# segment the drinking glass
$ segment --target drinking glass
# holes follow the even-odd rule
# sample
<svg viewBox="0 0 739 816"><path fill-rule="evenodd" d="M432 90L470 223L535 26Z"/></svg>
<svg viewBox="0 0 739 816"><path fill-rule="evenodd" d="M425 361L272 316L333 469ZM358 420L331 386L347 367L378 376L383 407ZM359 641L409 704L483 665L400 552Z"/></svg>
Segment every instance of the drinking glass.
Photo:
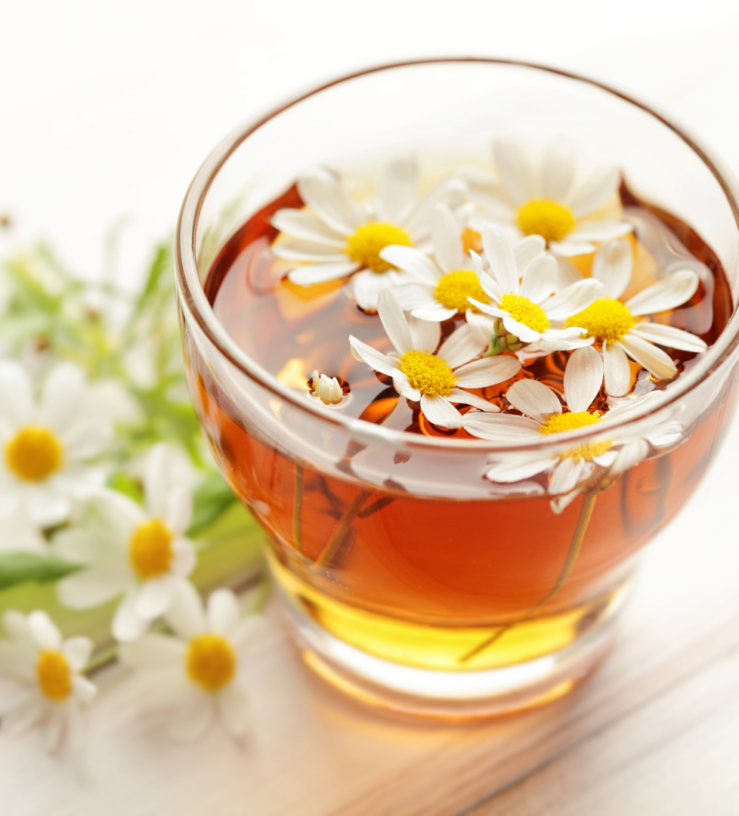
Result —
<svg viewBox="0 0 739 816"><path fill-rule="evenodd" d="M384 66L342 78L315 89L236 129L205 159L184 200L176 235L176 270L183 346L193 400L204 432L223 475L269 534L268 560L294 639L306 663L335 687L374 706L449 720L490 716L535 706L565 694L590 672L604 654L644 545L684 506L719 446L736 401L739 316L729 313L739 278L736 184L715 159L686 132L640 102L592 80L540 66L497 59L434 59ZM708 351L653 402L608 425L609 445L646 437L656 427L679 428L669 445L650 447L633 467L585 489L558 515L552 510L549 496L526 485L496 485L483 477L491 465L516 462L533 455L564 457L574 444L552 433L533 443L505 445L400 432L326 410L276 379L248 354L250 325L242 325L239 343L218 321L203 286L221 254L235 252L232 238L247 220L290 188L301 171L326 163L349 178L368 178L389 158L413 149L428 174L438 177L459 164L488 165L492 137L512 131L546 141L564 134L587 148L589 155L625 169L630 188L677 217L679 238L714 271L722 266L728 283L712 292L714 309L726 311L727 327ZM577 445L602 443L600 424L579 434Z"/></svg>

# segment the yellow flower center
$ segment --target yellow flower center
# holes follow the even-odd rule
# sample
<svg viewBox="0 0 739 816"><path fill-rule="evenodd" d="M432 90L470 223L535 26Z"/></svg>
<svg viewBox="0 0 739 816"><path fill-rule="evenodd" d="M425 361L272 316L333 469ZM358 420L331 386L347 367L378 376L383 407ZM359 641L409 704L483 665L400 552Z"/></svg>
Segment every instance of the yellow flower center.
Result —
<svg viewBox="0 0 739 816"><path fill-rule="evenodd" d="M376 273L382 273L397 268L380 257L380 252L386 247L392 245L412 246L412 241L410 236L405 230L391 223L368 223L358 228L355 233L347 239L346 253L353 262L358 263Z"/></svg>
<svg viewBox="0 0 739 816"><path fill-rule="evenodd" d="M234 678L236 667L236 658L229 642L219 635L211 634L206 634L195 637L190 641L186 657L186 672L191 681L209 692L216 692L226 686Z"/></svg>
<svg viewBox="0 0 739 816"><path fill-rule="evenodd" d="M128 553L130 562L138 577L144 580L161 576L169 570L174 554L172 547L173 535L167 526L159 519L155 518L137 526L130 539Z"/></svg>
<svg viewBox="0 0 739 816"><path fill-rule="evenodd" d="M513 319L535 331L542 333L550 328L551 324L544 311L541 307L525 297L511 293L507 293L502 298L500 304L500 308L510 314Z"/></svg>
<svg viewBox="0 0 739 816"><path fill-rule="evenodd" d="M483 303L489 303L490 299L484 291L476 273L470 270L455 270L444 275L440 278L434 290L434 296L437 302L449 309L454 309L458 312L464 312L468 309L479 310L468 301L469 296Z"/></svg>
<svg viewBox="0 0 739 816"><path fill-rule="evenodd" d="M427 351L412 350L403 354L399 359L401 370L407 377L411 386L427 396L449 396L455 385L456 380L451 367L442 359Z"/></svg>
<svg viewBox="0 0 739 816"><path fill-rule="evenodd" d="M606 340L611 341L618 341L635 325L636 320L627 307L619 301L608 297L604 297L597 300L581 312L568 318L565 323L566 327L580 327L587 331L588 336L593 337L600 341Z"/></svg>
<svg viewBox="0 0 739 816"><path fill-rule="evenodd" d="M550 199L535 199L528 202L519 208L516 222L523 235L538 235L544 238L547 242L562 241L576 227L576 218L570 209Z"/></svg>
<svg viewBox="0 0 739 816"><path fill-rule="evenodd" d="M25 481L36 482L44 481L60 469L63 462L64 449L62 444L56 436L46 428L33 426L28 426L18 431L5 445L5 459L8 469L20 479Z"/></svg>
<svg viewBox="0 0 739 816"><path fill-rule="evenodd" d="M596 424L600 421L600 417L587 411L555 414L540 426L539 432L545 435L564 432ZM612 441L603 441L596 443L582 445L559 454L560 460L571 458L577 460L583 459L590 462L594 457L602 455L612 447Z"/></svg>
<svg viewBox="0 0 739 816"><path fill-rule="evenodd" d="M65 700L73 691L70 668L66 659L62 653L55 651L45 650L40 653L36 668L36 675L39 688L43 695L50 700L57 703Z"/></svg>

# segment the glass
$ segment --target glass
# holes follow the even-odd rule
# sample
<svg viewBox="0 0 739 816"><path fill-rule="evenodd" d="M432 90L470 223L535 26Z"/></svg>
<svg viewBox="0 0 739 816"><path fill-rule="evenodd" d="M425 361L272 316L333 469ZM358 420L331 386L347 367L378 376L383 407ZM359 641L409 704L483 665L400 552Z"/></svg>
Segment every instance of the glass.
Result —
<svg viewBox="0 0 739 816"><path fill-rule="evenodd" d="M203 287L212 264L245 222L289 189L300 172L323 162L346 172L368 172L412 146L423 164L440 172L455 164L486 163L492 135L506 130L546 138L568 134L601 159L626 169L630 187L691 225L710 250L688 229L682 238L706 249L705 263L723 266L735 300L739 283L736 184L693 138L644 105L592 81L550 69L508 61L440 59L386 66L331 82L234 131L204 162L185 199L177 229L176 256L183 347L193 399L221 472L271 536L268 559L296 641L307 664L336 687L374 706L451 720L496 715L535 706L563 695L594 668L608 646L616 614L625 600L641 549L685 504L719 446L736 399L739 315L733 314L718 341L654 403L608 425L608 441L614 443L645 434L661 422L680 423L679 438L616 477L585 490L558 516L551 511L549 498L491 484L481 477L492 464L512 462L532 453L532 446L434 438L392 430L315 408L304 396L280 383L245 353L250 326L243 326L245 341L239 345L216 318ZM550 434L533 449L557 457L573 447ZM605 440L600 427L577 438L579 446ZM718 286L713 305L728 304L728 293Z"/></svg>

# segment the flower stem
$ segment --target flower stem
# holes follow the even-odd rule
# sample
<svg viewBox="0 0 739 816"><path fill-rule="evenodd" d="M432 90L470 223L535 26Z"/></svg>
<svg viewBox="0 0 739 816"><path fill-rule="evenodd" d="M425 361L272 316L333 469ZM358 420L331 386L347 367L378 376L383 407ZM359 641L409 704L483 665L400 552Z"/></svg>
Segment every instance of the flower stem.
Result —
<svg viewBox="0 0 739 816"><path fill-rule="evenodd" d="M565 562L553 587L542 600L517 619L503 626L478 645L458 659L458 663L465 663L496 643L513 627L527 621L557 594L569 576L577 560L588 525L593 512L598 492L591 492L583 495L583 499L577 523L569 546Z"/></svg>
<svg viewBox="0 0 739 816"><path fill-rule="evenodd" d="M341 520L338 527L326 546L311 566L311 570L315 571L322 567L330 567L334 560L336 554L342 545L349 531L350 526L354 520L369 494L365 491L360 491L352 502L349 508Z"/></svg>
<svg viewBox="0 0 739 816"><path fill-rule="evenodd" d="M295 467L294 486L293 534L295 546L298 553L303 554L302 530L303 483L304 479L304 471L302 466L296 463Z"/></svg>

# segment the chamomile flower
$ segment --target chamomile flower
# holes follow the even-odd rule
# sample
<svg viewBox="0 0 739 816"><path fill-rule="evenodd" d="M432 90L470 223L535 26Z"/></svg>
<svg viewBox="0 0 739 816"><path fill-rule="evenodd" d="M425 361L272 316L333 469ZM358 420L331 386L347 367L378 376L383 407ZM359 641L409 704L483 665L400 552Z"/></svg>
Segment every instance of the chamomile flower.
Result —
<svg viewBox="0 0 739 816"><path fill-rule="evenodd" d="M490 343L488 354L497 354L504 350L554 351L572 349L588 343L583 337L583 330L573 325L554 329L554 324L582 311L603 292L602 283L593 279L583 279L554 294L557 267L555 259L550 254L535 254L532 259L529 245L522 242L516 243L497 226L486 226L481 233L485 257L491 273L479 272L479 281L487 297L485 302L470 297L470 303L482 313L495 319L485 324L479 319L474 322L474 330L481 340L486 338Z"/></svg>
<svg viewBox="0 0 739 816"><path fill-rule="evenodd" d="M309 380L309 394L311 398L316 399L328 406L336 406L342 403L344 399L344 394L341 385L336 377L330 378L324 374L320 374L316 369Z"/></svg>
<svg viewBox="0 0 739 816"><path fill-rule="evenodd" d="M43 528L63 522L68 518L74 501L102 482L104 473L88 463L103 452L111 439L111 427L103 420L86 418L80 411L87 390L85 376L81 369L68 363L59 364L49 372L42 387L40 397L36 401L31 378L17 362L3 361L0 365L0 519L23 512L36 527Z"/></svg>
<svg viewBox="0 0 739 816"><path fill-rule="evenodd" d="M151 685L143 706L148 709L172 709L171 733L173 737L185 741L194 740L203 735L215 718L219 718L232 736L238 738L244 736L249 724L247 703L239 674L239 652L255 627L256 615L242 619L236 597L230 590L219 589L209 596L206 610L191 583L180 587L165 620L175 632L172 636L151 633L121 647L120 656L124 665L147 673Z"/></svg>
<svg viewBox="0 0 739 816"><path fill-rule="evenodd" d="M482 325L482 344L488 344L492 330L492 321L481 315L479 309L471 303L470 299L487 304L491 301L479 282L483 270L481 258L474 252L465 253L461 236L462 227L446 205L440 204L435 207L432 219L432 237L433 253L431 257L411 247L391 246L382 251L381 257L409 275L412 282L400 285L393 290L402 309L418 319L436 322L442 322L462 313L472 326ZM514 248L517 263L523 267L545 252L545 244L542 238L530 237L518 243Z"/></svg>
<svg viewBox="0 0 739 816"><path fill-rule="evenodd" d="M0 732L9 736L18 735L34 727L41 727L44 732L44 744L47 751L53 752L59 749L65 741L72 741L79 726L82 708L96 696L96 687L81 674L92 652L92 641L83 637L73 637L63 642L59 631L44 611L35 611L27 615L11 609L4 614L3 623L8 639L0 642L0 671L19 683L18 687L7 698L0 700Z"/></svg>
<svg viewBox="0 0 739 816"><path fill-rule="evenodd" d="M577 161L571 145L565 141L555 142L546 147L539 158L533 158L523 144L509 138L496 138L493 143L493 161L499 179L488 178L477 172L469 178L472 198L478 205L478 212L471 222L472 226L479 229L485 223L493 222L524 235L538 235L544 238L551 252L566 257L589 253L595 250L594 243L621 237L631 231L631 225L621 220L600 220L594 214L617 193L620 172L614 167L605 167L586 175L578 172Z"/></svg>
<svg viewBox="0 0 739 816"><path fill-rule="evenodd" d="M590 346L573 351L565 369L564 394L569 411L564 413L558 395L541 382L527 379L516 382L506 393L507 400L524 416L507 414L491 415L474 412L463 417L463 428L473 436L491 441L514 443L542 440L542 436L557 434L602 424L606 433L608 424L615 418L643 407L644 401L654 396L649 394L612 409L602 417L589 410L600 389L603 378L603 364L600 355ZM577 494L577 486L591 477L597 465L604 469L604 475L615 476L636 464L647 456L650 446L657 448L673 443L680 437L681 429L678 423L671 421L658 424L646 436L621 438L616 442L607 439L585 444L576 444L569 450L555 454L534 451L517 459L499 463L490 468L485 475L493 482L514 483L544 472L551 472L548 492L557 498L551 503L555 512L560 512Z"/></svg>
<svg viewBox="0 0 739 816"><path fill-rule="evenodd" d="M423 197L419 196L420 172L416 160L404 158L391 161L381 174L376 195L370 202L361 203L353 201L338 178L327 169L317 168L298 179L298 189L307 209L282 209L273 216L272 223L288 239L277 242L273 247L275 256L302 264L289 273L290 280L304 286L352 276L352 296L363 310L376 311L378 292L396 285L406 278L394 265L381 257L382 250L389 245L426 248L429 240L431 215L435 205L441 201L455 208L464 203L467 190L460 180L451 180L438 185Z"/></svg>
<svg viewBox="0 0 739 816"><path fill-rule="evenodd" d="M593 278L602 282L605 296L598 298L582 311L569 317L564 326L576 325L587 331L588 342L599 344L603 354L606 393L616 397L626 395L630 386L629 357L659 379L673 379L677 373L677 367L667 353L661 350L658 345L697 353L705 351L707 346L704 341L691 333L665 324L650 322L645 316L676 308L687 302L699 287L699 277L695 271L688 269L674 271L661 280L649 286L625 302L620 299L630 283L633 265L632 249L628 241L610 241L601 246L595 255L592 272Z"/></svg>
<svg viewBox="0 0 739 816"><path fill-rule="evenodd" d="M495 358L477 359L482 348L467 325L463 325L449 336L434 354L440 338L440 327L438 323L406 318L393 292L385 289L378 298L379 313L383 326L395 350L389 354L382 353L354 337L350 337L351 352L355 358L366 363L373 369L392 378L394 388L402 396L414 402L420 402L421 410L428 420L438 426L451 429L460 427L463 419L453 404L466 404L491 412L500 410L484 399L465 390L482 388L508 380L520 370L521 364L515 357L508 355Z"/></svg>
<svg viewBox="0 0 739 816"><path fill-rule="evenodd" d="M139 637L153 621L168 609L177 587L185 582L197 561L193 544L183 536L191 518L191 496L186 488L169 483L166 447L159 445L153 449L148 461L145 483L145 507L121 494L109 490L95 499L89 526L60 531L53 539L53 550L63 558L87 567L62 579L57 586L58 596L66 606L79 609L91 608L123 594L114 617L112 629L117 640L126 641Z"/></svg>

